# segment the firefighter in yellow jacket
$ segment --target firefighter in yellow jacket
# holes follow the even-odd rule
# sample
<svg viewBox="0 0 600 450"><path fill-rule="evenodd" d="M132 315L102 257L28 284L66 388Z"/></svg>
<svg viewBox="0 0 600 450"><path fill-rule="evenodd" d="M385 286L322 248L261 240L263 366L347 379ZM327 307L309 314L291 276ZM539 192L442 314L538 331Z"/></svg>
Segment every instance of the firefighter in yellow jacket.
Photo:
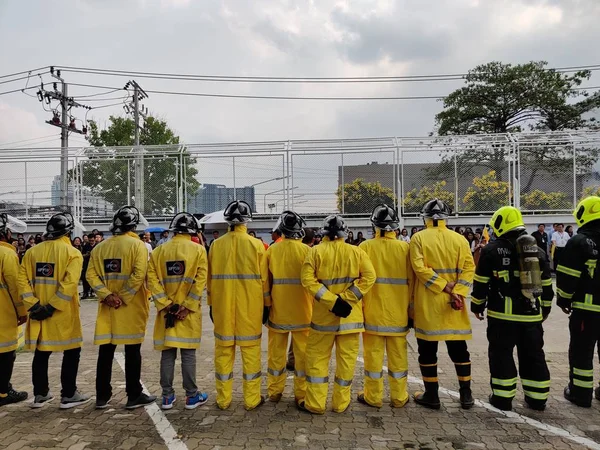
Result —
<svg viewBox="0 0 600 450"><path fill-rule="evenodd" d="M197 236L199 228L195 217L185 211L176 215L171 222L169 231L174 232L174 237L156 248L152 253L148 271L148 285L158 312L154 329L154 348L162 351L160 369L160 382L162 389L162 409L171 409L176 400L173 382L177 349L180 349L183 384L186 394L185 409L194 409L206 403L209 395L198 390L196 383L196 349L200 347L202 328L201 301L207 278L207 257L205 248L191 240L191 236Z"/></svg>
<svg viewBox="0 0 600 450"><path fill-rule="evenodd" d="M134 409L155 402L156 397L143 394L140 380L142 359L141 354L141 345L144 340L149 311L148 295L145 286L145 282L148 262L148 249L134 232L142 219L138 210L132 206L124 206L115 213L110 229L114 236L96 245L92 251L86 277L88 282L98 297L98 311L94 339L94 344L99 345L96 378L96 409L107 408L112 395L111 378L114 355L117 345L123 344L125 348L125 371L127 400L126 409Z"/></svg>
<svg viewBox="0 0 600 450"><path fill-rule="evenodd" d="M414 325L418 346L420 367L425 387L425 392L417 392L414 398L417 403L432 409L440 409L440 402L438 394L437 359L438 341L446 341L449 355L455 365L460 387L460 400L462 408L469 409L474 403L470 387L471 381L471 365L466 340L471 339L472 332L468 312L465 306L465 298L469 293L473 281L475 266L467 240L462 236L446 228L446 221L452 210L442 201L434 199L425 204L422 213L426 229L414 235L410 243L410 259L416 277L414 295Z"/></svg>
<svg viewBox="0 0 600 450"><path fill-rule="evenodd" d="M26 232L26 224L2 212L0 216L0 406L25 401L28 397L27 392L14 390L10 382L16 357L16 351L23 338L23 331L21 325L27 321L27 312L24 305L18 294L18 284L19 262L15 247L7 242L8 237L11 231Z"/></svg>
<svg viewBox="0 0 600 450"><path fill-rule="evenodd" d="M364 332L364 324L362 298L371 288L375 282L376 277L373 265L363 249L344 243L347 236L347 226L341 216L332 215L325 219L323 225L324 238L321 243L310 250L302 267L301 275L302 283L315 299L306 351L306 379L307 385L305 401L298 404L299 409L318 414L324 414L328 392L329 372L329 363L333 346L336 345L336 370L332 403L333 410L340 413L346 411L351 399L351 389L356 361L359 349L359 333Z"/></svg>
<svg viewBox="0 0 600 450"><path fill-rule="evenodd" d="M63 351L61 378L62 387L60 408L66 409L81 405L89 401L91 397L78 392L76 383L82 343L82 332L78 291L78 286L83 263L82 253L72 246L69 236L76 225L71 214L66 212L53 215L46 225L45 241L29 249L24 256L19 274L19 293L29 314L26 331L26 347L35 351L32 367L34 392L33 408L41 408L54 398L49 390L48 375L48 364L51 353L55 351Z"/></svg>
<svg viewBox="0 0 600 450"><path fill-rule="evenodd" d="M375 229L375 238L364 242L360 246L367 254L374 265L377 276L374 286L364 297L363 302L365 329L363 336L364 370L364 393L358 395L359 402L376 407L383 406L383 369L384 354L387 353L388 376L390 387L391 406L402 407L408 402L407 381L408 369L406 336L409 330L409 306L411 302L414 279L414 275L409 258L409 244L396 239L396 231L399 227L399 218L395 209L385 204L376 206L371 216L371 221Z"/></svg>
<svg viewBox="0 0 600 450"><path fill-rule="evenodd" d="M313 299L302 285L300 277L301 268L310 248L302 243L305 221L293 211L284 211L278 221L277 229L283 237L281 241L267 250L267 256L272 304L267 325L269 329L268 358L268 392L270 400L276 402L281 399L286 379L286 359L288 336L291 332L295 359L294 393L296 402L304 400L306 386L305 377L304 356L312 312Z"/></svg>
<svg viewBox="0 0 600 450"><path fill-rule="evenodd" d="M247 410L251 410L263 404L265 399L261 396L261 345L262 325L267 319L270 302L266 253L261 241L248 235L246 225L252 218L251 207L244 201L233 201L225 209L224 216L230 227L230 231L222 237L213 242L209 254L208 299L211 319L214 324L215 350L215 371L218 408L225 409L229 407L232 399L233 368L236 347L240 347L242 359L244 404Z"/></svg>

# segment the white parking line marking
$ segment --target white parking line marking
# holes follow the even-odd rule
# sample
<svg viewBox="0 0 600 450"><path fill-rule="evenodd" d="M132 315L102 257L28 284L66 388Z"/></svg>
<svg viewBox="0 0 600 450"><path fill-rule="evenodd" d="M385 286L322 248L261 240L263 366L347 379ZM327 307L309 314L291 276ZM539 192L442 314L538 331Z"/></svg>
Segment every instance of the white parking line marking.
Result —
<svg viewBox="0 0 600 450"><path fill-rule="evenodd" d="M502 411L485 402L476 399L475 404L488 410L512 419L519 423L527 424L533 427L566 439L579 444L584 445L593 450L600 450L600 444L590 439L570 433L570 432L561 428L546 424L539 421L517 413L512 411ZM443 388L440 388L440 392L455 398L461 397L458 392ZM410 383L423 384L422 380L409 375L408 380ZM364 360L361 356L356 360L364 364ZM383 370L384 372L389 369L384 365Z"/></svg>
<svg viewBox="0 0 600 450"><path fill-rule="evenodd" d="M157 404L153 402L153 404L145 406L145 410L153 422L158 433L169 450L189 450L185 443L178 438L175 430L167 418ZM123 372L125 372L125 359L123 353L118 352L114 354L117 361ZM142 385L144 393L149 394L149 393L142 381Z"/></svg>

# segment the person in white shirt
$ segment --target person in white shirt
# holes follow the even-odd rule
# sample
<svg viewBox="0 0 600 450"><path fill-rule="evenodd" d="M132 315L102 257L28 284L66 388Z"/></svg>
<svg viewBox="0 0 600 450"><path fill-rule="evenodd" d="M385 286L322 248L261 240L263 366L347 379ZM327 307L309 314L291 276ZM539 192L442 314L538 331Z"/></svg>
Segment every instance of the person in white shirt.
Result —
<svg viewBox="0 0 600 450"><path fill-rule="evenodd" d="M570 237L568 233L564 231L564 224L558 223L555 231L552 235L551 240L551 253L553 258L554 264L554 271L560 263L560 260L565 247Z"/></svg>
<svg viewBox="0 0 600 450"><path fill-rule="evenodd" d="M407 243L410 243L410 237L406 228L403 228L401 231L399 238L399 240L401 240Z"/></svg>
<svg viewBox="0 0 600 450"><path fill-rule="evenodd" d="M143 241L148 251L148 260L150 260L150 254L151 256L153 250L152 246L150 242L151 241L151 237L149 232L145 232L142 237L142 241Z"/></svg>

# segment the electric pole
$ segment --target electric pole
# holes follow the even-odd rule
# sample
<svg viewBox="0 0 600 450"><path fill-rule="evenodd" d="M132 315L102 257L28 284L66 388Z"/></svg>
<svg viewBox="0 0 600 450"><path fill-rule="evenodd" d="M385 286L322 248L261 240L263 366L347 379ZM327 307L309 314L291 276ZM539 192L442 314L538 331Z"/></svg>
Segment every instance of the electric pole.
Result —
<svg viewBox="0 0 600 450"><path fill-rule="evenodd" d="M68 181L68 172L69 146L68 142L69 132L74 132L85 135L88 128L84 125L81 130L77 129L74 118L69 119L69 113L72 107L80 107L88 110L92 108L81 104L68 97L68 85L61 76L61 70L54 71L54 67L50 67L50 75L61 83L61 91L59 92L57 88L57 83L54 83L54 91L45 91L42 84L37 94L38 100L43 103L44 99L49 106L54 99L60 103L61 111L60 119L56 110L52 119L45 123L61 128L61 146L60 169L60 209L69 210Z"/></svg>
<svg viewBox="0 0 600 450"><path fill-rule="evenodd" d="M147 115L147 109L140 109L139 101L149 97L134 79L125 84L125 90L131 86L134 90L133 99L131 103L125 107L126 112L133 114L135 125L134 139L135 151L134 178L135 186L134 185L135 205L142 213L145 212L144 205L144 159L143 150L140 146L140 131L142 127L140 124L140 116L145 119Z"/></svg>

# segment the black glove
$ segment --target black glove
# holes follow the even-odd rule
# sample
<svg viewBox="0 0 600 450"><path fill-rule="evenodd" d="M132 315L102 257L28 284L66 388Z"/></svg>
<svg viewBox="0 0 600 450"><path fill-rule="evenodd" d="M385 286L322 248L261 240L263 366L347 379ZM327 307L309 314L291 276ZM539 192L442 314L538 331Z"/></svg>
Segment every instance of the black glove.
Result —
<svg viewBox="0 0 600 450"><path fill-rule="evenodd" d="M331 312L338 317L346 318L350 315L352 310L352 306L347 302L338 296L334 305Z"/></svg>
<svg viewBox="0 0 600 450"><path fill-rule="evenodd" d="M44 306L40 306L36 309L35 306L30 311L30 318L33 320L41 321L51 317L56 309L51 305L49 304Z"/></svg>
<svg viewBox="0 0 600 450"><path fill-rule="evenodd" d="M209 316L212 323L214 324L213 314L212 310L212 306L210 306L209 309Z"/></svg>
<svg viewBox="0 0 600 450"><path fill-rule="evenodd" d="M268 307L264 307L263 310L262 324L264 325L268 320L270 311L270 308Z"/></svg>
<svg viewBox="0 0 600 450"><path fill-rule="evenodd" d="M172 328L175 326L176 317L176 314L179 310L180 306L179 304L174 304L170 306L168 311L165 317L165 329Z"/></svg>

